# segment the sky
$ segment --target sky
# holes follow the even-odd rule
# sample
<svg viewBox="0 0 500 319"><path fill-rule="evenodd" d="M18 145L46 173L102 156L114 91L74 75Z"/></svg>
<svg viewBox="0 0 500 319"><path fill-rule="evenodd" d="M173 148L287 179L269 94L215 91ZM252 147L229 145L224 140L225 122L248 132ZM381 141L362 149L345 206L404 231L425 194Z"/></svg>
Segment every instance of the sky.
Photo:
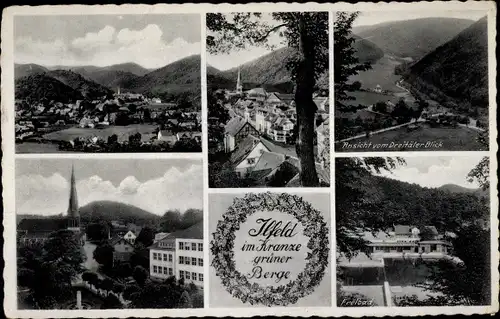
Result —
<svg viewBox="0 0 500 319"><path fill-rule="evenodd" d="M424 187L436 188L448 184L454 184L468 188L477 188L480 186L475 182L470 184L466 178L469 172L479 163L483 156L477 155L467 155L469 156L441 157L405 157L406 165L399 166L390 173L385 171L381 173L382 176L406 182L417 184Z"/></svg>
<svg viewBox="0 0 500 319"><path fill-rule="evenodd" d="M468 19L476 21L487 15L487 11L481 10L455 11L437 11L414 11L410 12L392 11L379 11L361 12L357 19L353 22L353 27L356 27L366 25L372 25L386 22L395 21L409 20L422 18L437 17L457 18Z"/></svg>
<svg viewBox="0 0 500 319"><path fill-rule="evenodd" d="M256 59L272 52L272 50L259 46L249 46L244 49L234 50L228 54L207 54L207 64L220 70L227 70ZM283 47L282 40L276 32L269 36L268 43L274 45L276 49ZM280 24L272 18L271 14L267 13L263 13L260 20L266 22L271 25ZM226 18L231 22L231 13L227 13ZM207 29L207 35L211 35L210 31Z"/></svg>
<svg viewBox="0 0 500 319"><path fill-rule="evenodd" d="M176 159L165 160L161 159L87 159L82 160L62 159L16 159L16 210L18 214L56 215L66 211L68 201L71 171L71 165L74 167L79 206L100 200L111 200L133 205L158 215L163 215L168 209L178 209L182 212L190 208L201 209L203 201L202 164L201 160Z"/></svg>
<svg viewBox="0 0 500 319"><path fill-rule="evenodd" d="M190 55L201 53L201 16L194 14L143 14L141 15L99 15L63 16L46 15L34 16L16 16L14 20L14 39L15 45L14 54L16 63L32 63L48 66L62 65L67 66L89 65L104 66L122 63L133 62L148 68L158 68Z"/></svg>

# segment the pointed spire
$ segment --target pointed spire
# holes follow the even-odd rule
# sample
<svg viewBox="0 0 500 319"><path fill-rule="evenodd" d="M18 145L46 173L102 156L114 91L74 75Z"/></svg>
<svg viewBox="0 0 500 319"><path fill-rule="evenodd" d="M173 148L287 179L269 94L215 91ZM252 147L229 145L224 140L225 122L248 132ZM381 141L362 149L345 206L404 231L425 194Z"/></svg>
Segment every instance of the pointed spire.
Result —
<svg viewBox="0 0 500 319"><path fill-rule="evenodd" d="M242 93L242 87L241 78L240 67L238 67L238 72L236 88L236 92L238 93Z"/></svg>
<svg viewBox="0 0 500 319"><path fill-rule="evenodd" d="M76 188L74 172L74 168L72 164L71 176L70 187L70 192L68 210L68 216L71 217L78 217L78 201Z"/></svg>

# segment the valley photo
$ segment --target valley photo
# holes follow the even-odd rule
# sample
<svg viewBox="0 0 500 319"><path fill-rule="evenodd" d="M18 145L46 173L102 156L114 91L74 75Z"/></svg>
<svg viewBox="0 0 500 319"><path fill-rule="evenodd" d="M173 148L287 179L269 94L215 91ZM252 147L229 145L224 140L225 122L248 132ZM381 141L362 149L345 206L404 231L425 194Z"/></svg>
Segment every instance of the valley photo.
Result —
<svg viewBox="0 0 500 319"><path fill-rule="evenodd" d="M180 158L176 159L135 160L53 159L17 159L16 164L17 273L17 309L71 309L75 310L141 308L203 308L204 274L202 161Z"/></svg>
<svg viewBox="0 0 500 319"><path fill-rule="evenodd" d="M146 14L144 15L16 16L14 20L15 100L15 132L17 153L93 152L201 152L201 123L200 14Z"/></svg>
<svg viewBox="0 0 500 319"><path fill-rule="evenodd" d="M330 182L329 94L328 79L328 12L291 12L283 13L207 13L207 89L209 168L209 186L214 188L251 187L309 187L328 186ZM300 37L305 39L300 47Z"/></svg>
<svg viewBox="0 0 500 319"><path fill-rule="evenodd" d="M335 12L334 32L335 116L335 150L341 152L380 151L488 151L489 104L488 95L488 44L486 11L470 11L422 12Z"/></svg>
<svg viewBox="0 0 500 319"><path fill-rule="evenodd" d="M489 159L478 155L449 157L444 156L436 157L372 158L337 158L335 163L336 185L337 305L341 307L392 306L475 306L491 304L491 253Z"/></svg>

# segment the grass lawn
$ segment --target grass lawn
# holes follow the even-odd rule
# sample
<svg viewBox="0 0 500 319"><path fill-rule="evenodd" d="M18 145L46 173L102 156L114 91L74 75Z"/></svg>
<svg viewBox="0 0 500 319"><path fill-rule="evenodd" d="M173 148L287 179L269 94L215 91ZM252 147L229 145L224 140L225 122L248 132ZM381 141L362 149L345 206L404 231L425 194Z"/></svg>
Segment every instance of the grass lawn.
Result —
<svg viewBox="0 0 500 319"><path fill-rule="evenodd" d="M15 152L18 153L55 153L66 152L59 150L58 145L59 144L47 143L25 142L22 143L16 143L15 146Z"/></svg>
<svg viewBox="0 0 500 319"><path fill-rule="evenodd" d="M354 147L345 147L343 143L336 143L336 151L343 152L357 152L380 151L484 151L488 149L477 141L478 132L471 129L462 127L450 128L432 128L427 125L423 125L422 129L408 132L406 127L401 128L373 135L368 138L364 137L359 139L349 141L348 144L371 143L368 147L364 146ZM391 143L403 143L406 142L417 142L421 143L434 142L433 146L415 148L411 147L395 146L390 146Z"/></svg>
<svg viewBox="0 0 500 319"><path fill-rule="evenodd" d="M46 140L63 140L67 141L75 139L77 137L90 137L97 136L105 139L109 136L116 134L119 142L128 141L129 135L134 134L138 132L142 134L142 141L149 140L154 135L153 132L158 126L153 124L133 124L126 126L111 126L103 128L81 128L77 126L62 130L49 133L43 136Z"/></svg>

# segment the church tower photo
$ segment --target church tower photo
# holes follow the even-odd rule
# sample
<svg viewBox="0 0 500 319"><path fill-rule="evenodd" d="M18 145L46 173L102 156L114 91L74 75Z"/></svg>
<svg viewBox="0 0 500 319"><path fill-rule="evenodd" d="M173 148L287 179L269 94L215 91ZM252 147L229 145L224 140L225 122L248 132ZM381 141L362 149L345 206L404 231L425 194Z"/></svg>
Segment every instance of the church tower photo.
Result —
<svg viewBox="0 0 500 319"><path fill-rule="evenodd" d="M75 181L74 170L73 165L72 167L71 173L70 190L69 203L67 213L68 224L67 225L67 229L77 232L80 232L80 217L78 209L78 201Z"/></svg>

